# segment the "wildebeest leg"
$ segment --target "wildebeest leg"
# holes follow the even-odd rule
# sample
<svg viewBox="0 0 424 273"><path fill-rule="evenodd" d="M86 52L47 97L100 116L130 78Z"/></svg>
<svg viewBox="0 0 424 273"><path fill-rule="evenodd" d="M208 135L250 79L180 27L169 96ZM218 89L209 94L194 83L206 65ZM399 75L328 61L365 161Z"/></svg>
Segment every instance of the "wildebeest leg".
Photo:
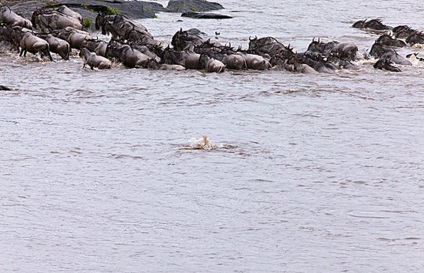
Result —
<svg viewBox="0 0 424 273"><path fill-rule="evenodd" d="M46 55L48 56L50 61L54 61L52 57L48 48L45 49L45 50L47 54Z"/></svg>

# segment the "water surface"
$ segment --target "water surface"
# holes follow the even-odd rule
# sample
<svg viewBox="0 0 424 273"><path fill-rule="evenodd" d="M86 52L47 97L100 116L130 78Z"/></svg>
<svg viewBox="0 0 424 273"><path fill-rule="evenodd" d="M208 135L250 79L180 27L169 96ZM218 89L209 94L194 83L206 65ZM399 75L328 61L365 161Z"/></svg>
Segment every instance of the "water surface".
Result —
<svg viewBox="0 0 424 273"><path fill-rule="evenodd" d="M342 70L335 74L302 75L281 71L252 71L209 74L198 71L171 72L124 68L116 64L111 71L82 69L82 61L76 57L70 61L40 62L30 56L25 59L3 52L0 56L1 84L12 87L13 91L0 91L0 177L2 189L0 193L0 270L4 272L421 272L424 267L424 149L424 70L422 66L401 67L402 73L375 71L370 63L361 63L359 71ZM358 2L354 4L341 1L270 1L265 5L260 1L220 1L227 9L218 11L235 17L230 20L198 20L160 13L157 19L140 20L157 39L167 42L178 29L196 27L212 36L219 31L218 41L246 48L250 37L270 35L302 52L313 38L354 42L365 53L378 36L349 27L356 20L379 17L388 25L406 24L421 29L423 9L412 1ZM190 138L199 138L204 133L218 148L209 150L188 150ZM408 47L399 53L422 52Z"/></svg>

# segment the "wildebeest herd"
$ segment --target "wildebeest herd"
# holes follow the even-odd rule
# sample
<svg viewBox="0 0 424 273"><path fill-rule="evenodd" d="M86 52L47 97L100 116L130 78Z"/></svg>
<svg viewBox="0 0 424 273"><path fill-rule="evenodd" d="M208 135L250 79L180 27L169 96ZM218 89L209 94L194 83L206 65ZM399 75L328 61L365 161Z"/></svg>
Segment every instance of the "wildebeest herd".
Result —
<svg viewBox="0 0 424 273"><path fill-rule="evenodd" d="M31 20L22 17L6 6L0 9L0 42L25 57L27 52L40 54L42 58L54 59L50 52L58 54L63 60L68 60L73 48L83 60L83 68L87 65L91 68L106 69L111 68L113 63L119 62L130 68L143 68L172 70L201 69L210 72L223 72L227 69L239 70L252 69L258 70L277 69L305 73L331 73L339 69L358 69L357 59L375 59L374 68L397 72L401 71L396 65L411 65L408 56L421 60L413 53L404 57L398 54L395 48L424 44L424 34L405 25L398 26L393 28L383 24L381 20L376 19L359 21L353 24L353 27L380 34L368 53L359 54L357 46L351 42L340 42L336 41L324 42L319 39L313 38L306 51L301 53L295 52L289 45L285 45L273 37L249 38L248 49L236 48L206 39L199 29L178 30L173 36L170 45L165 46L153 37L145 27L130 20L119 14L110 15L103 13L97 14L94 27L105 35L110 35L110 40L101 40L84 31L82 15L64 5L58 7L46 7L33 12Z"/></svg>

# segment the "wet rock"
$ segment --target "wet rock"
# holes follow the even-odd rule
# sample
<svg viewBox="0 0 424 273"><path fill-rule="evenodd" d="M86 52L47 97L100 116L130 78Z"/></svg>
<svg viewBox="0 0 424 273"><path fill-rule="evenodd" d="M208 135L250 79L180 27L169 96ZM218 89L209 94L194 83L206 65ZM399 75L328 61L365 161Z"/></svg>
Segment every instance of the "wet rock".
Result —
<svg viewBox="0 0 424 273"><path fill-rule="evenodd" d="M180 15L183 17L187 17L199 19L229 19L233 18L232 16L215 13L194 12L193 12L185 12Z"/></svg>
<svg viewBox="0 0 424 273"><path fill-rule="evenodd" d="M12 90L10 88L3 85L0 85L0 90Z"/></svg>
<svg viewBox="0 0 424 273"><path fill-rule="evenodd" d="M117 13L122 14L130 19L155 18L157 12L165 11L164 7L158 3L145 1L126 1L108 0L104 1L96 0L55 0L47 2L42 0L36 1L27 1L1 0L0 4L9 6L15 12L26 18L30 19L34 11L38 8L59 6L65 4L70 8L82 14L83 17L92 19L94 14L97 14L100 10L107 11L110 13Z"/></svg>
<svg viewBox="0 0 424 273"><path fill-rule="evenodd" d="M209 2L205 0L170 0L165 10L165 11L170 12L182 12L180 13L189 12L202 12L215 10L224 9L224 8L221 4L214 2Z"/></svg>
<svg viewBox="0 0 424 273"><path fill-rule="evenodd" d="M85 7L89 7L86 9L90 10L89 6L96 6L106 8L106 10L113 13L116 12L124 15L130 19L156 18L156 12L161 12L165 10L161 4L153 2L141 1L110 1L88 0L57 0L62 4L67 4L71 8L72 4L79 5L82 9Z"/></svg>

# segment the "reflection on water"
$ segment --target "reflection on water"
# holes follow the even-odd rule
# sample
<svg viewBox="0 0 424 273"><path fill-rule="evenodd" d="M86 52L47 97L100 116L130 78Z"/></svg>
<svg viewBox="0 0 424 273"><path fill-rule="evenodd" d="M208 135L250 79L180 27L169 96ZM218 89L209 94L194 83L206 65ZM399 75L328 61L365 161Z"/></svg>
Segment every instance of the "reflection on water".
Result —
<svg viewBox="0 0 424 273"><path fill-rule="evenodd" d="M82 63L76 56L68 62L40 62L30 57L23 60L11 54L0 54L1 84L11 87L12 91L0 91L0 172L1 240L0 269L5 272L28 272L39 268L43 272L335 272L420 272L423 267L423 223L424 115L423 66L402 67L402 73L375 71L370 63L362 62L358 71L343 70L333 75L300 75L282 71L206 73L199 71L153 71L142 69L126 69L116 64L110 71L82 69ZM305 49L313 37L355 42L361 50L368 50L377 36L349 27L358 19L380 17L389 25L406 24L419 29L422 21L415 2L362 2L354 4L330 1L287 2L273 1L264 6L263 2L230 0L221 2L235 19L206 21L184 18L171 14L159 14L156 20L141 20L153 35L166 42L178 28L196 27L208 33L220 32L219 41L247 47L249 36L271 35L301 51ZM198 140L204 134L216 148L211 150L190 150L190 139ZM398 52L404 54L423 50L407 48Z"/></svg>

